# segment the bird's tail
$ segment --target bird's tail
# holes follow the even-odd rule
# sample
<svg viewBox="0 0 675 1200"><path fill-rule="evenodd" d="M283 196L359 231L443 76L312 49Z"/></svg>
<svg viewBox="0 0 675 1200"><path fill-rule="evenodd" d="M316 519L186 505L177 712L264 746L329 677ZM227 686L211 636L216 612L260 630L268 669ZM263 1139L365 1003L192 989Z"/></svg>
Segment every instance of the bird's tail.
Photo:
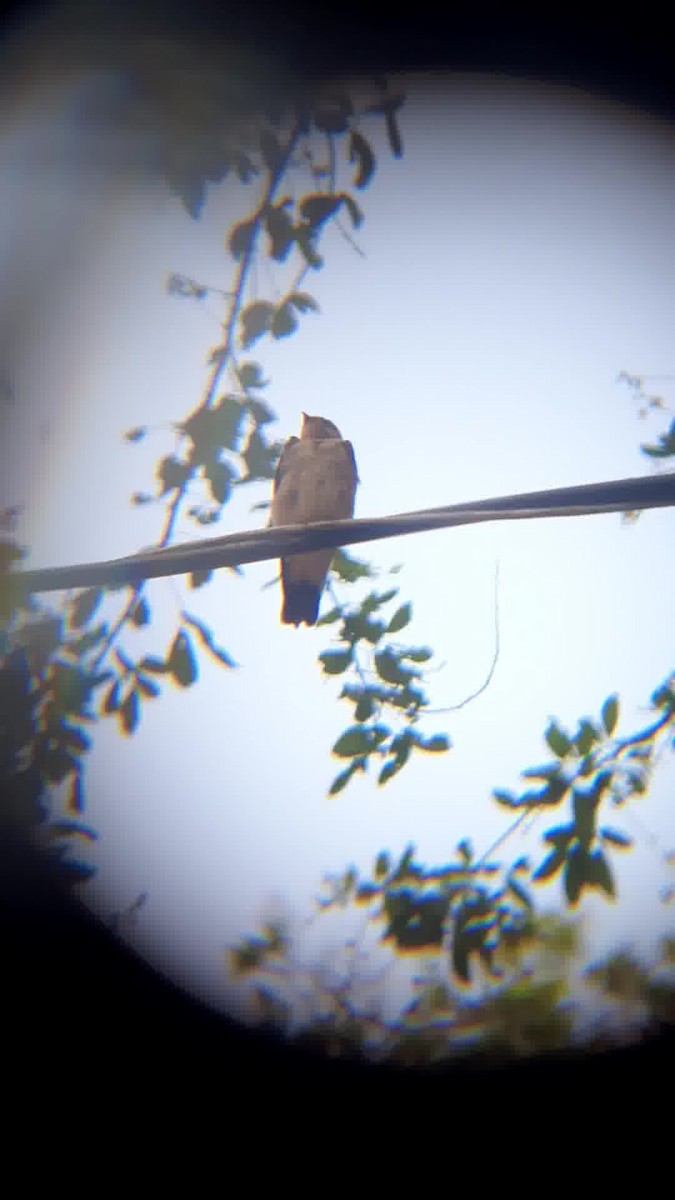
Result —
<svg viewBox="0 0 675 1200"><path fill-rule="evenodd" d="M306 581L286 582L284 589L284 599L281 618L283 623L290 624L297 626L301 624L314 625L318 617L321 589L314 584Z"/></svg>

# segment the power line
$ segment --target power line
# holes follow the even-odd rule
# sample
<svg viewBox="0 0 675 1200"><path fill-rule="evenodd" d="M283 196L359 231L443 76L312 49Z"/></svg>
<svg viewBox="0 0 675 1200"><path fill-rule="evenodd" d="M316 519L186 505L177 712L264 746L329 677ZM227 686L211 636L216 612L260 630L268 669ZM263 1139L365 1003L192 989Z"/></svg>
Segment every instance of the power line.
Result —
<svg viewBox="0 0 675 1200"><path fill-rule="evenodd" d="M24 593L46 592L70 588L135 584L144 580L269 560L324 548L334 548L420 532L497 521L587 516L675 506L675 472L519 494L392 515L388 517L319 522L308 526L282 526L232 534L144 552L114 560L13 572L8 577Z"/></svg>

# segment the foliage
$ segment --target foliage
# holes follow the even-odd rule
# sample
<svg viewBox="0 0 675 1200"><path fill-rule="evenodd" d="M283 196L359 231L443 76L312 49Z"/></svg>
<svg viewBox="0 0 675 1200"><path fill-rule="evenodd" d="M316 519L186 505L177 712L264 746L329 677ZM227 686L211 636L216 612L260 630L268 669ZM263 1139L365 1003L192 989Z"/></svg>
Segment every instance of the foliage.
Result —
<svg viewBox="0 0 675 1200"><path fill-rule="evenodd" d="M385 999L392 986L390 963L375 966L372 953L355 937L319 962L301 958L301 949L286 922L267 927L261 937L249 939L229 952L230 978L246 991L251 1015L256 1023L326 1055L363 1059L391 1065L427 1067L458 1059L490 1062L567 1051L583 1044L585 1049L602 1049L624 1039L635 1026L672 1026L675 1022L675 938L663 938L656 959L646 966L626 950L585 967L580 922L554 915L529 915L523 936L502 946L500 973L484 974L468 989L446 971L441 954L427 955L422 971L411 979L412 995L394 1018L384 1016Z"/></svg>
<svg viewBox="0 0 675 1200"><path fill-rule="evenodd" d="M173 92L159 75L147 83L164 115L162 139L165 177L194 219L201 214L210 184L227 180L248 195L248 215L232 224L225 239L233 262L229 289L212 288L174 272L166 283L171 295L201 302L212 291L224 297L223 338L210 352L208 380L201 400L187 415L173 422L175 445L156 462L154 489L133 492L132 506L163 505L164 515L157 547L170 545L177 520L190 520L200 528L222 522L225 507L238 488L271 482L281 446L268 432L277 415L262 395L268 386L261 364L246 355L264 339L285 340L319 309L314 297L301 285L306 276L323 268L326 233L333 226L349 239L341 220L357 230L365 219L354 194L368 187L378 165L368 130L378 120L384 123L392 154L402 154L396 114L403 101L379 81L362 93L321 89L295 97L269 91L265 115L235 114L227 83L209 76L205 66L202 83L188 93ZM116 589L90 588L68 597L60 614L13 596L10 585L4 591L7 646L23 652L30 667L36 732L31 754L43 787L63 786L67 791L66 814L80 813L84 803L84 758L91 745L90 726L98 718L113 716L123 734L132 736L139 727L145 706L170 684L186 689L198 680L200 652L229 670L237 664L203 621L184 609L161 655L139 652L128 632L153 626L150 587L142 584ZM272 299L258 295L258 263L263 258L276 270ZM145 441L150 431L142 423L124 434L130 447ZM194 571L189 580L193 588L207 587L214 575L209 571ZM4 570L23 552L13 541L4 543ZM404 762L392 733L389 749L391 762ZM424 749L436 749L417 734L415 744Z"/></svg>
<svg viewBox="0 0 675 1200"><path fill-rule="evenodd" d="M646 384L651 377L634 375L622 370L617 379L626 384L632 393L634 402L638 405L638 416L642 420L656 413L665 413L672 412L662 396L646 389ZM641 447L642 454L653 460L675 457L675 417L673 417L668 428L657 435L658 439L655 444L643 443Z"/></svg>
<svg viewBox="0 0 675 1200"><path fill-rule="evenodd" d="M367 877L352 866L325 879L323 893L317 898L317 916L335 910L366 912L366 926L379 932L379 943L397 957L432 956L438 977L404 1012L400 1021L384 1031L379 1020L379 1053L394 1061L430 1061L459 1051L468 1039L476 1050L504 1053L559 1049L570 1044L573 1030L569 1010L569 979L559 972L552 980L542 967L552 948L565 959L576 949L570 917L547 923L538 915L534 888L560 879L568 909L574 910L585 892L596 888L610 900L615 896L612 856L631 847L632 839L605 815L645 793L661 748L675 745L675 676L671 676L650 697L655 720L629 737L618 738L619 705L617 696L606 697L597 720L582 718L573 734L551 720L543 736L554 760L521 773L525 786L518 792L495 789L492 797L499 806L519 814L501 837L479 858L467 840L458 843L453 861L430 867L417 861L413 844L399 856L380 851ZM232 976L265 976L273 955L277 961L277 983L294 972L289 958L280 972L289 938L277 931L273 950L261 937L249 939L230 956ZM675 988L633 964L634 999L641 1012L671 1023L675 1018ZM542 831L539 861L520 856L509 864L492 861L494 853L522 823L555 811L558 822ZM588 968L587 981L627 1003L629 989L615 982L623 978L611 958L608 967ZM350 1051L365 1054L373 1020L348 1009ZM298 1023L268 977L264 980L265 995L283 1030ZM304 1014L301 1023L326 1046L334 1044L337 1009L327 1027ZM663 965L674 964L673 940L663 943ZM344 987L341 983L340 1020L346 1019ZM538 965L522 965L535 949ZM675 866L675 853L665 854L665 865Z"/></svg>
<svg viewBox="0 0 675 1200"><path fill-rule="evenodd" d="M399 588L389 588L382 592L370 589L357 604L336 603L319 621L319 625L336 626L337 645L321 653L319 657L325 676L347 676L339 696L353 707L353 722L340 736L333 747L333 755L349 763L335 778L329 789L329 796L342 791L357 772L366 772L371 762L380 763L377 782L384 785L404 767L413 752L442 753L450 747L449 739L443 734L424 736L418 728L418 722L429 702L422 684L423 672L419 665L428 663L433 657L432 649L401 644L394 636L408 625L412 618L412 604L397 602ZM332 578L350 584L374 576L374 568L340 550L333 560Z"/></svg>
<svg viewBox="0 0 675 1200"><path fill-rule="evenodd" d="M41 844L48 857L58 864L61 876L68 885L83 882L93 874L92 868L74 856L73 849L83 842L95 840L96 834L76 818L49 822L47 787L70 777L70 808L77 815L82 807L80 771L82 756L90 744L84 723L91 719L90 696L99 681L92 679L74 679L55 662L53 669L57 674L53 693L36 685L30 660L32 654L37 653L41 635L48 641L54 630L46 629L47 621L37 621L34 626L35 638L29 649L14 648L0 659L0 835L10 825L31 836Z"/></svg>

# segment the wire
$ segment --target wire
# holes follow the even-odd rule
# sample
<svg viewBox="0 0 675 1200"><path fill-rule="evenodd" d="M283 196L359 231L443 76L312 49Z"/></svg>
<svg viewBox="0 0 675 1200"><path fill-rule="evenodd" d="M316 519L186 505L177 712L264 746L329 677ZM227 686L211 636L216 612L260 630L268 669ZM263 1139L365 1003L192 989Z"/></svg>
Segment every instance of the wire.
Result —
<svg viewBox="0 0 675 1200"><path fill-rule="evenodd" d="M148 551L115 560L13 572L5 577L23 593L46 592L76 587L132 585L143 580L272 559L302 553L440 529L496 521L588 516L660 507L675 507L675 472L658 475L561 488L404 513L380 518L353 519L269 528L196 541L185 546L173 546Z"/></svg>

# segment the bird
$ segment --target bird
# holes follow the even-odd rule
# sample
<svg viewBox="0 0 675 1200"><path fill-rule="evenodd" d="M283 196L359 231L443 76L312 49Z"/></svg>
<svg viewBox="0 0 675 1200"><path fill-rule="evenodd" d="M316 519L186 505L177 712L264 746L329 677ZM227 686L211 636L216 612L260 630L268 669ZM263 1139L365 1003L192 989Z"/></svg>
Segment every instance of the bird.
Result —
<svg viewBox="0 0 675 1200"><path fill-rule="evenodd" d="M274 526L336 520L353 516L358 475L352 443L343 439L335 423L325 418L303 413L300 437L291 436L283 447L275 473L269 525ZM321 595L335 549L324 549L281 559L282 599L281 623L295 625L316 625Z"/></svg>

